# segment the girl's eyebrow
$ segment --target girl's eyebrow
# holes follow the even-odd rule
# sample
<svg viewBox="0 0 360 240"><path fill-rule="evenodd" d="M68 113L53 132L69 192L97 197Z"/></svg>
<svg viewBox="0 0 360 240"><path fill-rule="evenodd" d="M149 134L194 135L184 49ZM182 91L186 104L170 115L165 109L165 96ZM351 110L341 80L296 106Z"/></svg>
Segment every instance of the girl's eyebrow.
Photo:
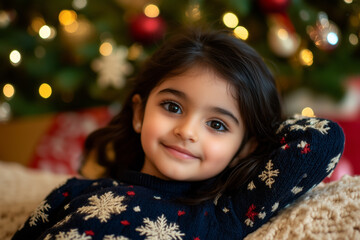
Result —
<svg viewBox="0 0 360 240"><path fill-rule="evenodd" d="M232 119L233 119L236 124L239 125L240 122L239 121L231 112L223 108L219 107L212 107L209 109L213 112L228 116ZM187 97L185 93L177 90L175 89L170 88L166 88L161 90L157 93L160 94L169 93L174 95L183 99L187 99Z"/></svg>
<svg viewBox="0 0 360 240"><path fill-rule="evenodd" d="M185 93L171 88L165 88L158 92L158 94L170 93L176 96L181 98L186 99L187 97Z"/></svg>

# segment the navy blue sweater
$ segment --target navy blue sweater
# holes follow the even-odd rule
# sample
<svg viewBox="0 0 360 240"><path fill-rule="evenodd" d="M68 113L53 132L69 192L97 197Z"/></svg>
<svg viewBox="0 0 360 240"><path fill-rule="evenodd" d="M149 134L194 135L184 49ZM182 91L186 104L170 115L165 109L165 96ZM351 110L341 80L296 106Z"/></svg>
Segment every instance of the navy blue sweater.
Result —
<svg viewBox="0 0 360 240"><path fill-rule="evenodd" d="M294 118L286 121L279 127L278 134L281 147L274 150L254 178L249 180L239 192L231 196L219 195L214 199L195 206L184 205L175 200L191 189L195 183L187 182L165 181L152 176L136 172L126 172L119 180L107 179L89 180L73 178L50 194L31 215L22 228L14 235L13 239L98 239L111 240L140 239L161 240L184 239L198 240L213 239L241 239L261 226L282 209L320 182L333 171L341 156L344 146L344 136L342 130L337 124L327 120L315 118Z"/></svg>

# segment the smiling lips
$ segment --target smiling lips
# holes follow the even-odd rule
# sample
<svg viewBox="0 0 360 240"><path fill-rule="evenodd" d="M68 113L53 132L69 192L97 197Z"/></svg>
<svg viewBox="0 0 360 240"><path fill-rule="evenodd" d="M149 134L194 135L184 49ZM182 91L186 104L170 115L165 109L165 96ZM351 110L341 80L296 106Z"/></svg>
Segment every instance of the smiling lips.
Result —
<svg viewBox="0 0 360 240"><path fill-rule="evenodd" d="M189 151L185 149L175 146L166 145L162 144L169 153L176 158L181 159L197 159L200 158L196 156Z"/></svg>

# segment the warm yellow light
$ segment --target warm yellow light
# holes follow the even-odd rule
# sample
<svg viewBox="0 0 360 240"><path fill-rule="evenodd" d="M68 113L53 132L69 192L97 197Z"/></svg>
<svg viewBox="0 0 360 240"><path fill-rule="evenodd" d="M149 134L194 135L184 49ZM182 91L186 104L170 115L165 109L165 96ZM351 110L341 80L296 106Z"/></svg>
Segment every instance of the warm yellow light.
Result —
<svg viewBox="0 0 360 240"><path fill-rule="evenodd" d="M232 12L228 12L223 15L223 23L224 23L226 27L230 28L234 28L238 25L239 21L237 16L233 13Z"/></svg>
<svg viewBox="0 0 360 240"><path fill-rule="evenodd" d="M345 3L350 4L354 1L352 0L344 0Z"/></svg>
<svg viewBox="0 0 360 240"><path fill-rule="evenodd" d="M249 33L247 29L246 28L242 26L239 26L235 28L234 31L235 36L240 39L245 40L249 37Z"/></svg>
<svg viewBox="0 0 360 240"><path fill-rule="evenodd" d="M144 9L144 13L147 17L154 18L159 16L160 12L159 7L153 4L148 4Z"/></svg>
<svg viewBox="0 0 360 240"><path fill-rule="evenodd" d="M19 51L15 50L11 51L11 52L9 56L11 64L15 66L19 65L21 61L21 55Z"/></svg>
<svg viewBox="0 0 360 240"><path fill-rule="evenodd" d="M279 38L279 39L283 40L287 40L289 38L289 34L288 34L287 30L286 30L282 28L280 28L277 32L277 34Z"/></svg>
<svg viewBox="0 0 360 240"><path fill-rule="evenodd" d="M359 41L358 36L356 34L352 33L349 35L349 42L353 45L357 45Z"/></svg>
<svg viewBox="0 0 360 240"><path fill-rule="evenodd" d="M113 51L113 47L111 43L107 42L105 42L101 44L99 50L100 54L104 56L108 56L111 55L112 51Z"/></svg>
<svg viewBox="0 0 360 240"><path fill-rule="evenodd" d="M313 53L308 49L304 49L300 51L299 56L300 63L305 66L311 66L313 63Z"/></svg>
<svg viewBox="0 0 360 240"><path fill-rule="evenodd" d="M52 89L50 85L46 83L44 83L40 85L39 89L39 93L41 97L46 99L50 97L52 93Z"/></svg>
<svg viewBox="0 0 360 240"><path fill-rule="evenodd" d="M78 21L74 21L72 24L66 25L64 26L64 30L69 33L74 33L78 30L79 26L79 25Z"/></svg>
<svg viewBox="0 0 360 240"><path fill-rule="evenodd" d="M51 35L51 30L49 26L47 25L45 25L41 27L39 31L39 36L43 39L48 39Z"/></svg>
<svg viewBox="0 0 360 240"><path fill-rule="evenodd" d="M14 89L13 85L9 84L5 84L3 88L3 92L4 96L8 98L12 98L15 93L15 87Z"/></svg>
<svg viewBox="0 0 360 240"><path fill-rule="evenodd" d="M85 8L87 5L87 0L74 0L72 1L72 5L75 9L79 10Z"/></svg>
<svg viewBox="0 0 360 240"><path fill-rule="evenodd" d="M68 25L72 24L77 18L77 13L75 11L71 10L62 10L59 15L58 18L60 23L65 26Z"/></svg>
<svg viewBox="0 0 360 240"><path fill-rule="evenodd" d="M201 16L200 5L198 4L191 4L188 9L185 13L185 15L195 21L199 20L200 18L201 20Z"/></svg>
<svg viewBox="0 0 360 240"><path fill-rule="evenodd" d="M143 51L143 46L137 43L132 44L129 48L128 57L129 60L133 60L133 61L139 58L140 56Z"/></svg>
<svg viewBox="0 0 360 240"><path fill-rule="evenodd" d="M32 28L34 32L38 33L41 27L45 25L45 20L44 22L43 18L39 17L35 17L32 21L31 24L31 28Z"/></svg>
<svg viewBox="0 0 360 240"><path fill-rule="evenodd" d="M315 117L314 111L309 107L307 107L303 109L301 114L304 116L309 117Z"/></svg>

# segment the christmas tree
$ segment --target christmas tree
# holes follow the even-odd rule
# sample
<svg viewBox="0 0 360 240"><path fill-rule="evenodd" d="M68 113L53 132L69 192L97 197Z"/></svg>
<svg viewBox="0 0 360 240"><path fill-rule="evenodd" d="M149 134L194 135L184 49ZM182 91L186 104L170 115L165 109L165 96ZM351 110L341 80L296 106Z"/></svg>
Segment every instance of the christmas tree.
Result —
<svg viewBox="0 0 360 240"><path fill-rule="evenodd" d="M161 44L167 33L174 33L181 27L200 23L218 29L226 28L232 30L237 37L245 41L259 52L273 72L279 86L281 93L285 95L301 87L305 87L317 93L325 94L338 101L343 95L343 82L350 76L360 74L360 50L359 46L360 28L360 2L356 0L309 1L301 0L194 0L181 1L159 0L105 0L101 1L87 0L44 1L38 0L3 0L0 4L0 118L4 120L11 116L18 116L78 109L121 102L127 90L126 86L146 58Z"/></svg>

